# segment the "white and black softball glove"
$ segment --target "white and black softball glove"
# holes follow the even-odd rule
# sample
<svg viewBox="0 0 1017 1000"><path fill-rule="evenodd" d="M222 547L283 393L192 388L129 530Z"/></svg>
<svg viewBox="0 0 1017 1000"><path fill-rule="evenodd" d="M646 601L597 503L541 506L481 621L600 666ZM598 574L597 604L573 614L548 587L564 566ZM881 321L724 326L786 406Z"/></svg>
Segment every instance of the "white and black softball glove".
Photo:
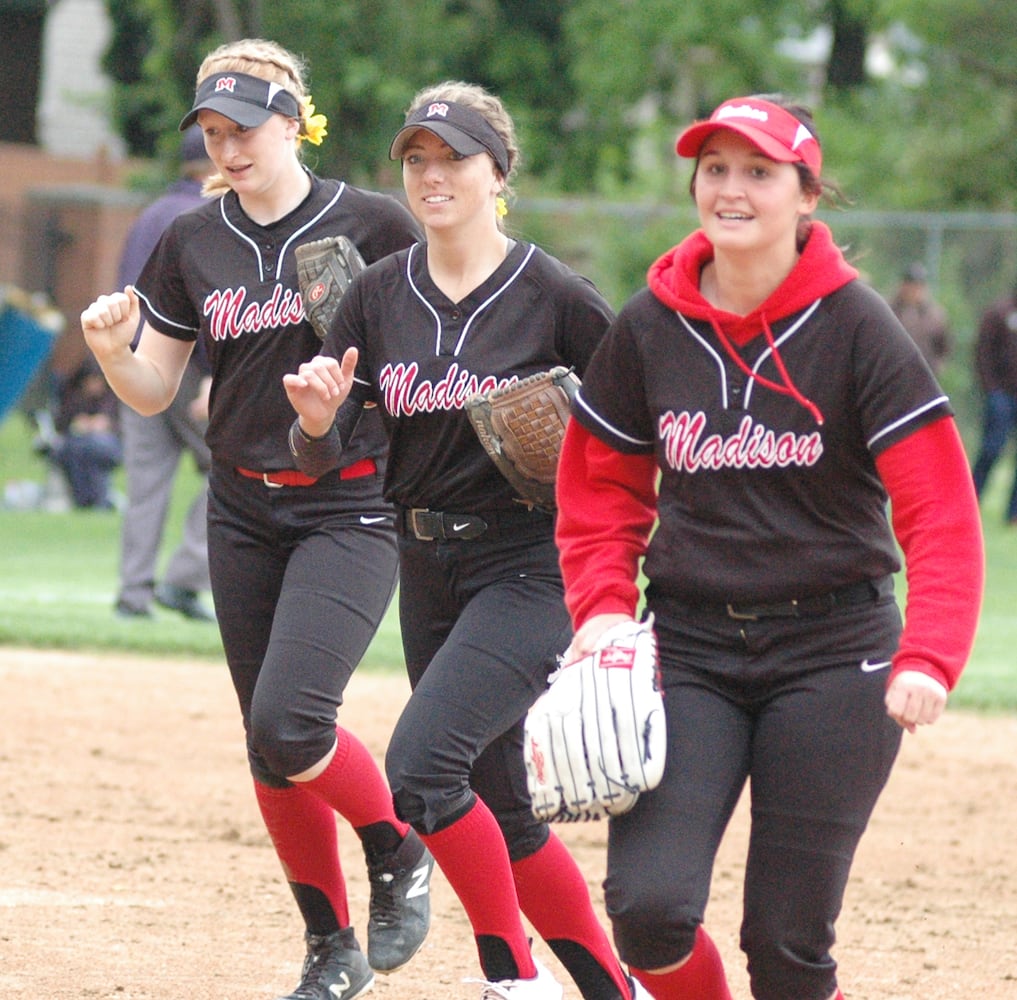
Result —
<svg viewBox="0 0 1017 1000"><path fill-rule="evenodd" d="M641 792L655 788L663 776L666 743L664 709L652 615L646 623L624 622L605 631L594 653L558 669L549 679L549 688L532 707L525 721L525 761L533 814L546 822L582 821L620 815L632 808Z"/></svg>

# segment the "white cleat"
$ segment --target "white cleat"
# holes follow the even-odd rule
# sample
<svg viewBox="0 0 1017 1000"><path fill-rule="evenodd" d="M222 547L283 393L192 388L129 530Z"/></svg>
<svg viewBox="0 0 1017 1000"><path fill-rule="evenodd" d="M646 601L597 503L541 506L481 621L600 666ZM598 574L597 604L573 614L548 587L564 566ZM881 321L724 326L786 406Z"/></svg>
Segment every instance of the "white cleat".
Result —
<svg viewBox="0 0 1017 1000"><path fill-rule="evenodd" d="M563 1000L563 988L554 978L550 971L534 959L534 963L537 973L536 977L529 979L502 980L494 982L484 980L468 979L464 981L482 984L480 1000Z"/></svg>
<svg viewBox="0 0 1017 1000"><path fill-rule="evenodd" d="M629 982L631 986L631 1000L653 1000L652 996L640 982L634 977L629 977Z"/></svg>

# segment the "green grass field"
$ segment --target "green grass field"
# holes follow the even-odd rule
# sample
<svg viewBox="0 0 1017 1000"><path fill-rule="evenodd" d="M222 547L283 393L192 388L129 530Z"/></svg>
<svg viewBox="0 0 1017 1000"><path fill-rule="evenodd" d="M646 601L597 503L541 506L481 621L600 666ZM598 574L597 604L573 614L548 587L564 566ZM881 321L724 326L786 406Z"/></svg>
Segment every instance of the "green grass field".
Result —
<svg viewBox="0 0 1017 1000"><path fill-rule="evenodd" d="M74 511L62 513L0 509L0 645L68 649L121 651L222 661L222 648L215 626L191 622L172 612L162 612L150 621L124 621L111 614L116 591L119 515L110 512ZM1003 526L1003 497L1013 466L997 469L983 508L988 557L988 579L980 629L973 656L953 698L953 705L987 711L1017 712L1017 529ZM45 481L45 461L32 453L30 424L16 412L0 423L0 485L19 480ZM394 607L389 612L364 662L367 669L402 670L402 657ZM193 468L185 462L175 488L168 542L179 536L180 522L197 480Z"/></svg>

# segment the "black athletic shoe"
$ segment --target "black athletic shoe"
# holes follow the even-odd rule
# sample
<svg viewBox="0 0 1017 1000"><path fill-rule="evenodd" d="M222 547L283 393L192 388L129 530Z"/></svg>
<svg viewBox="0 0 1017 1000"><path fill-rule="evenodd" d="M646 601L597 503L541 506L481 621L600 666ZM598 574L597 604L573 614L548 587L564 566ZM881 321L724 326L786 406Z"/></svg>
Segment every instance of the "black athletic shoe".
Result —
<svg viewBox="0 0 1017 1000"><path fill-rule="evenodd" d="M374 985L374 976L363 954L352 938L354 947L347 947L352 935L341 930L325 936L306 934L307 953L303 966L301 982L294 992L278 1000L353 1000L366 994Z"/></svg>
<svg viewBox="0 0 1017 1000"><path fill-rule="evenodd" d="M419 949L428 933L430 921L430 899L429 884L434 865L434 859L414 831L410 830L396 851L368 862L370 889L369 919L367 929L367 953L369 966L379 973L391 973L405 965Z"/></svg>
<svg viewBox="0 0 1017 1000"><path fill-rule="evenodd" d="M167 584L160 584L155 589L154 598L157 604L165 608L176 611L188 618L196 621L215 622L216 618L214 613L200 602L196 591Z"/></svg>
<svg viewBox="0 0 1017 1000"><path fill-rule="evenodd" d="M114 608L114 613L116 617L123 619L151 619L153 616L150 608L131 605L123 600L118 600Z"/></svg>

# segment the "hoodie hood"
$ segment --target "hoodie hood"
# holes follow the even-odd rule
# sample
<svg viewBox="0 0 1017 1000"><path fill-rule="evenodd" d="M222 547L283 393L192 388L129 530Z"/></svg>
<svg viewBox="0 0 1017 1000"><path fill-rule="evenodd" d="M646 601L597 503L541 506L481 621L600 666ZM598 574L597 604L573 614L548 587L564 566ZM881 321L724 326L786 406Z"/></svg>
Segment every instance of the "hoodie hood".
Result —
<svg viewBox="0 0 1017 1000"><path fill-rule="evenodd" d="M762 330L764 323L769 324L796 313L858 277L858 272L846 262L839 248L834 244L831 232L825 224L814 221L806 244L792 272L765 302L744 317L718 310L703 297L699 290L699 278L702 267L714 258L713 247L702 230L698 230L663 255L648 268L647 283L652 293L666 306L690 318L718 322L731 339L742 343Z"/></svg>
<svg viewBox="0 0 1017 1000"><path fill-rule="evenodd" d="M649 269L647 279L650 290L664 305L691 319L708 321L733 363L748 377L754 379L767 389L790 396L811 414L818 425L824 424L823 416L817 405L800 392L783 362L771 329L772 323L800 312L821 298L857 278L858 272L845 261L828 228L823 223L813 222L807 243L790 274L765 302L744 317L717 309L700 294L699 279L702 266L714 258L713 247L702 230L698 230L658 259ZM743 345L760 333L765 337L779 374L779 383L751 371L731 342Z"/></svg>

